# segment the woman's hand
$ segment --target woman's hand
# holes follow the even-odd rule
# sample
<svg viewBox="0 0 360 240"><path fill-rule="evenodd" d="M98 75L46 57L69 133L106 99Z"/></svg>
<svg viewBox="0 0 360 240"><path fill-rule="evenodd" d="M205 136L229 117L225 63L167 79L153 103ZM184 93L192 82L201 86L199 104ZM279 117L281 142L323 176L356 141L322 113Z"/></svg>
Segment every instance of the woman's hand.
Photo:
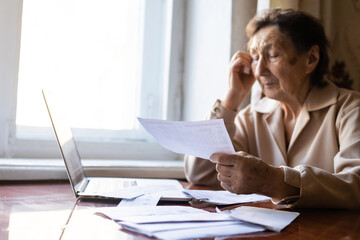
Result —
<svg viewBox="0 0 360 240"><path fill-rule="evenodd" d="M243 100L250 91L253 84L255 80L251 68L252 59L249 53L238 51L233 56L230 62L229 71L229 76L228 80L229 84L229 88L223 104L224 107L230 110L237 110Z"/></svg>
<svg viewBox="0 0 360 240"><path fill-rule="evenodd" d="M210 160L214 163L216 163L216 170L218 173L218 180L221 182L221 186L227 191L238 194L247 194L256 193L279 199L298 194L299 189L289 185L284 182L284 174L282 168L273 167L256 157L244 152L239 152L235 154L216 153L211 155Z"/></svg>

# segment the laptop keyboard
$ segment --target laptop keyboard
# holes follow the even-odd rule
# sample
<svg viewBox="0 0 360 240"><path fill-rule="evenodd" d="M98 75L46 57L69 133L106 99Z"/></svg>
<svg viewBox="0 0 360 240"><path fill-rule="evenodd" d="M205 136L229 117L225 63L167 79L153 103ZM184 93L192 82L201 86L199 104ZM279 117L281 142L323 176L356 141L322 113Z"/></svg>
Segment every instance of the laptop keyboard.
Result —
<svg viewBox="0 0 360 240"><path fill-rule="evenodd" d="M136 180L124 180L104 179L91 179L88 184L85 192L93 192L95 193L100 192L102 193L107 192L111 192L124 188L133 186L137 186L137 184Z"/></svg>
<svg viewBox="0 0 360 240"><path fill-rule="evenodd" d="M137 186L137 182L134 180L125 180L127 181L123 181L123 187Z"/></svg>

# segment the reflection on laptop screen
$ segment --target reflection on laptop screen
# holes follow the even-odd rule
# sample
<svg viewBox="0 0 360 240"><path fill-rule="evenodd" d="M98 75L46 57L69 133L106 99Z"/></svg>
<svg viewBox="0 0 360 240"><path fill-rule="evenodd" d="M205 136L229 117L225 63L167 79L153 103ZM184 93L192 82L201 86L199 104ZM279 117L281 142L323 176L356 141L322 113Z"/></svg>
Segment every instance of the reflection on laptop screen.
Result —
<svg viewBox="0 0 360 240"><path fill-rule="evenodd" d="M76 190L79 190L79 185L86 177L83 170L81 163L80 157L75 143L71 129L68 125L65 116L66 111L60 111L65 106L61 106L61 104L57 104L58 102L56 97L48 92L43 91L43 95L54 130L61 152L62 156L64 160L71 183Z"/></svg>

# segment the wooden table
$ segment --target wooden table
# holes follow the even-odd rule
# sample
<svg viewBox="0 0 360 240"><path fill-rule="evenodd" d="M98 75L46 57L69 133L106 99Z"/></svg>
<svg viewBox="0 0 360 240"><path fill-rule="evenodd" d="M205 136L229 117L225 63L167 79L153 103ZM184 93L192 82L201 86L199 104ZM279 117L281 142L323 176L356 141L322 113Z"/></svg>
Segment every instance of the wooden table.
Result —
<svg viewBox="0 0 360 240"><path fill-rule="evenodd" d="M43 240L60 239L64 240L91 239L111 240L116 239L151 239L142 235L124 230L116 223L108 219L93 214L95 208L102 206L116 206L118 202L99 202L77 201L72 192L70 186L67 182L0 182L0 240L7 240ZM277 239L338 239L351 240L360 239L360 211L324 209L302 209L298 218L280 233L267 232L244 235L231 236L231 239L252 239L256 238ZM258 203L248 204L254 206L281 209L270 202ZM204 206L206 210L213 211L213 206ZM187 188L200 188L184 183Z"/></svg>

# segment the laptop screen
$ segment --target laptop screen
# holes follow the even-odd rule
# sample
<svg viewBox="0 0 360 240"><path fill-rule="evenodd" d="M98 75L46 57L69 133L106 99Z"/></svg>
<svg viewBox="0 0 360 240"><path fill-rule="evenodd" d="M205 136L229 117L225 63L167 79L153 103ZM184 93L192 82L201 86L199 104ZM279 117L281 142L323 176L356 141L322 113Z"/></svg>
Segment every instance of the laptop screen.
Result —
<svg viewBox="0 0 360 240"><path fill-rule="evenodd" d="M81 162L77 147L75 142L73 136L71 129L68 125L65 117L67 112L61 110L65 107L60 105L62 104L57 104L61 101L57 101L56 97L48 92L45 93L43 89L43 95L47 108L57 140L63 160L67 169L67 173L76 195L79 190L81 182L86 178Z"/></svg>

